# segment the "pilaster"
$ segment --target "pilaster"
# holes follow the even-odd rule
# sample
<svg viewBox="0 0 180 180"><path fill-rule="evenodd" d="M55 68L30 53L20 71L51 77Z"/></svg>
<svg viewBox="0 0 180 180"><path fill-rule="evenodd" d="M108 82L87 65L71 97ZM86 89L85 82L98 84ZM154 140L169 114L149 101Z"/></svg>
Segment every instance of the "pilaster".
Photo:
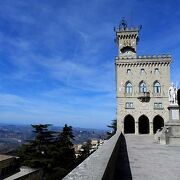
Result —
<svg viewBox="0 0 180 180"><path fill-rule="evenodd" d="M150 130L150 134L153 135L154 134L153 131L153 122L150 122L149 124Z"/></svg>
<svg viewBox="0 0 180 180"><path fill-rule="evenodd" d="M138 135L139 133L139 122L135 122L135 134Z"/></svg>

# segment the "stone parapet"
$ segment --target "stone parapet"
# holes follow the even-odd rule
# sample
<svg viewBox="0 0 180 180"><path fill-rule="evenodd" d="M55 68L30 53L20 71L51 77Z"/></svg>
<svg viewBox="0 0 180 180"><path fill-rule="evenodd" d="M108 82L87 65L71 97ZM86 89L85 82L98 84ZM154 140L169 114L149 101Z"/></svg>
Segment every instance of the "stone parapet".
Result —
<svg viewBox="0 0 180 180"><path fill-rule="evenodd" d="M119 66L154 66L158 65L157 66L161 65L162 67L162 65L169 66L172 60L171 59L171 55L156 55L158 56L153 55L151 56L135 56L137 57L131 56L126 56L128 57L124 56L118 57L117 55L115 58L115 64Z"/></svg>
<svg viewBox="0 0 180 180"><path fill-rule="evenodd" d="M166 62L170 63L171 61L171 57L172 59L171 55L153 55L149 56L144 55L142 56L122 56L120 57L116 56L115 59L115 64L124 63L132 64L133 63L137 63L142 62L140 63L145 63L149 62L147 63L153 62L151 63L157 62L158 64L158 62L162 63Z"/></svg>
<svg viewBox="0 0 180 180"><path fill-rule="evenodd" d="M127 56L120 57L116 56L115 58L116 60L125 59L157 59L168 58L172 58L172 56L168 54L164 54L160 55L140 55L135 57Z"/></svg>
<svg viewBox="0 0 180 180"><path fill-rule="evenodd" d="M119 32L128 32L135 31L139 31L139 28L137 27L126 27L126 29L122 28L118 28L120 27L116 28L115 27L114 31Z"/></svg>
<svg viewBox="0 0 180 180"><path fill-rule="evenodd" d="M86 159L78 166L73 170L65 177L64 176L63 180L99 180L102 178L108 163L112 153L120 134L117 133L117 134L112 137L112 138L108 140L101 146L92 154Z"/></svg>

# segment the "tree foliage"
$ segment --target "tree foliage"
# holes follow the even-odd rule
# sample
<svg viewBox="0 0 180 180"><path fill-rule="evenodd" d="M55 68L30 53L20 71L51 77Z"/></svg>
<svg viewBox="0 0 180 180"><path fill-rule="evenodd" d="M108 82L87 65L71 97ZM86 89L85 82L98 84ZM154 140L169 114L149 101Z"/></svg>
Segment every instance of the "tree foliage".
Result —
<svg viewBox="0 0 180 180"><path fill-rule="evenodd" d="M112 120L112 121L111 125L106 126L112 129L111 130L110 133L108 130L107 135L107 139L111 138L116 132L117 130L117 119L116 119Z"/></svg>
<svg viewBox="0 0 180 180"><path fill-rule="evenodd" d="M83 144L81 148L82 150L80 155L80 159L84 160L86 158L91 154L91 149L92 147L91 140L88 140L87 142Z"/></svg>
<svg viewBox="0 0 180 180"><path fill-rule="evenodd" d="M21 160L23 166L24 165L29 166L35 168L42 168L44 171L44 177L45 179L49 179L49 178L52 173L55 177L56 174L63 176L62 177L73 168L75 163L75 152L74 152L72 140L74 139L72 127L65 124L64 128L63 128L62 132L57 133L50 130L49 129L50 125L48 124L40 124L38 125L32 125L33 131L35 138L32 140L28 140L26 144L22 145L23 146L19 149L18 154ZM57 179L60 179L61 177L57 177Z"/></svg>
<svg viewBox="0 0 180 180"><path fill-rule="evenodd" d="M65 147L72 148L73 146L72 140L74 140L74 136L72 131L72 127L71 126L67 126L67 124L65 124L64 128L63 126L63 131L60 133L58 137L59 141L59 142L63 143L61 145Z"/></svg>

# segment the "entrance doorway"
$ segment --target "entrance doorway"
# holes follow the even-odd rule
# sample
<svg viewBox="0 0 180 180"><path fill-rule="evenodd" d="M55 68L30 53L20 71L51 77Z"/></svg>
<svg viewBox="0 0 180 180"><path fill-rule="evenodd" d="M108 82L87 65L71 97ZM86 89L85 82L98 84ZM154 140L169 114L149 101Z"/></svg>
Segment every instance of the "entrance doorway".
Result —
<svg viewBox="0 0 180 180"><path fill-rule="evenodd" d="M154 117L153 122L153 133L155 134L158 129L162 129L160 128L164 126L164 121L162 117L158 115Z"/></svg>
<svg viewBox="0 0 180 180"><path fill-rule="evenodd" d="M134 134L135 132L135 122L134 118L130 115L127 115L124 119L124 133L127 134Z"/></svg>
<svg viewBox="0 0 180 180"><path fill-rule="evenodd" d="M139 121L139 134L149 134L149 120L145 115L141 115L143 116L140 116Z"/></svg>

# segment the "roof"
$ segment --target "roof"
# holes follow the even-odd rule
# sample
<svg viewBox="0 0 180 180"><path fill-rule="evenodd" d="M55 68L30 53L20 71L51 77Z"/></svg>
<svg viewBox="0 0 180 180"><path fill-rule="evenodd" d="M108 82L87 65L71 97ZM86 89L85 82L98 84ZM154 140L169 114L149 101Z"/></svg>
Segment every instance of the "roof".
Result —
<svg viewBox="0 0 180 180"><path fill-rule="evenodd" d="M3 161L9 159L14 158L14 156L4 155L0 155L0 161Z"/></svg>
<svg viewBox="0 0 180 180"><path fill-rule="evenodd" d="M33 169L28 167L22 166L24 167L21 167L19 172L8 177L3 180L10 180L22 177L32 173L40 169Z"/></svg>

